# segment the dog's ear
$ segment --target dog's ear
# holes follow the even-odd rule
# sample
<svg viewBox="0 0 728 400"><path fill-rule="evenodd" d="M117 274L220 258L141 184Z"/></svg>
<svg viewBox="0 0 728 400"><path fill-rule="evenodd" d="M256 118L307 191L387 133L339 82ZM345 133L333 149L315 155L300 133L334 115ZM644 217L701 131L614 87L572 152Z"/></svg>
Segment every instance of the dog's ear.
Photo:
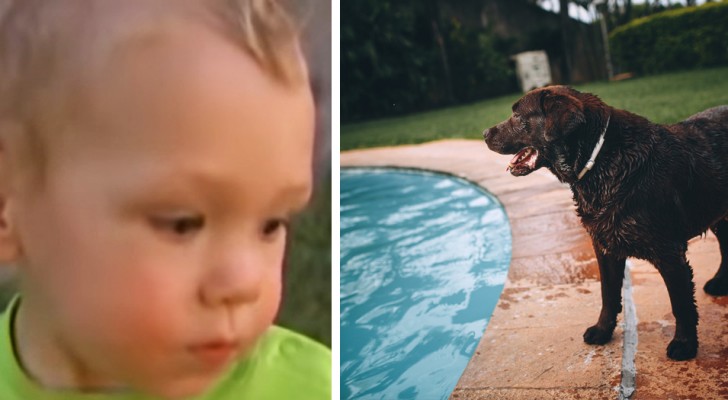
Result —
<svg viewBox="0 0 728 400"><path fill-rule="evenodd" d="M549 142L566 137L586 123L584 112L583 103L577 98L569 94L554 92L548 89L542 91L540 101L541 107L545 115L544 134L545 139Z"/></svg>

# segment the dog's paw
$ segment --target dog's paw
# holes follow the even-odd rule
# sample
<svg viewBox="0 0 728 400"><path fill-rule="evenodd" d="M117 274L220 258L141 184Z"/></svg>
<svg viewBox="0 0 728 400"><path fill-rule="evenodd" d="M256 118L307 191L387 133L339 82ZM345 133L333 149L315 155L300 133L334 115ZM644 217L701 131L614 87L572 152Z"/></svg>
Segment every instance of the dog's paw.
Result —
<svg viewBox="0 0 728 400"><path fill-rule="evenodd" d="M728 295L728 283L726 280L722 280L717 278L712 278L705 284L703 290L708 294L714 296L721 296Z"/></svg>
<svg viewBox="0 0 728 400"><path fill-rule="evenodd" d="M667 355L671 360L681 361L691 359L695 357L697 353L698 348L698 344L697 340L673 339L670 343L667 348Z"/></svg>
<svg viewBox="0 0 728 400"><path fill-rule="evenodd" d="M611 340L612 336L612 330L607 330L602 328L597 325L594 325L586 330L583 336L584 342L588 344L597 345L602 345L607 343Z"/></svg>

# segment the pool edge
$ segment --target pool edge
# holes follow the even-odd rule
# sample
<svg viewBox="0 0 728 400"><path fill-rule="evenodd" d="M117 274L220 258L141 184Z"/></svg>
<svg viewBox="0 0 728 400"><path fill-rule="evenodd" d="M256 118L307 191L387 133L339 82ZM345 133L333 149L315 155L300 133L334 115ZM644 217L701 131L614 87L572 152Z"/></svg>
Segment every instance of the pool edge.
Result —
<svg viewBox="0 0 728 400"><path fill-rule="evenodd" d="M599 290L597 265L587 235L576 219L569 190L544 170L516 180L504 171L510 157L488 152L481 142L469 140L444 140L415 145L341 152L341 167L392 167L424 170L451 175L479 186L497 198L508 215L512 238L511 264L505 285L487 328L450 398L566 398L587 396L591 398L616 397L621 373L621 332L616 332L615 339L609 345L598 348L584 345L580 340L582 332L598 315ZM549 240L544 235L560 239Z"/></svg>

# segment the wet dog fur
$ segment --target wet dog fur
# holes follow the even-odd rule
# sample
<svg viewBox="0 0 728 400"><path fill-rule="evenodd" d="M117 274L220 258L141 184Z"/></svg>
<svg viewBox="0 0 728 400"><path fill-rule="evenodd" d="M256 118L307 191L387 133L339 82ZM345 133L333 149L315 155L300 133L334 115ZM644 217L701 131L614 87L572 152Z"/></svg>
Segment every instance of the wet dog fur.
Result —
<svg viewBox="0 0 728 400"><path fill-rule="evenodd" d="M551 86L529 92L513 105L513 115L507 120L483 132L486 144L494 152L516 155L508 168L513 175L522 176L542 167L549 169L559 180L570 185L578 214L592 241L601 275L602 307L597 323L587 329L583 336L585 343L604 344L611 340L617 316L622 311L621 290L627 256L649 261L657 268L667 287L676 324L675 334L667 349L667 356L675 361L695 358L698 348L697 326L698 320L692 269L685 256L688 240L711 229L718 239L722 258L716 275L704 285L704 292L714 296L728 295L728 138L728 105L711 108L674 125L659 125L635 114L608 106L596 96L562 86ZM604 141L591 169L579 178L603 132Z"/></svg>

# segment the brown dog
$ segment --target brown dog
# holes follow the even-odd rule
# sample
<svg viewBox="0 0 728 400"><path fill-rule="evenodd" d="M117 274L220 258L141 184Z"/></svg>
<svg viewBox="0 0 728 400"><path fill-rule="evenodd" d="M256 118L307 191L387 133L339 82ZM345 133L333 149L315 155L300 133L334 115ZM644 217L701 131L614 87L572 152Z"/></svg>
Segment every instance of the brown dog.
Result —
<svg viewBox="0 0 728 400"><path fill-rule="evenodd" d="M695 303L692 270L685 257L688 240L711 229L719 240L722 259L717 274L703 287L707 293L717 296L728 294L728 138L728 106L715 107L695 115L680 123L663 126L631 113L608 106L596 96L559 85L531 91L514 104L512 117L483 133L488 148L502 154L516 154L509 166L510 173L519 177L545 166L561 181L570 184L578 215L592 239L601 275L602 309L597 323L585 331L584 342L591 344L604 344L611 339L621 307L621 290L626 257L645 259L654 264L665 281L676 321L675 336L667 348L667 356L678 361L695 357L698 349L697 327L698 315Z"/></svg>

